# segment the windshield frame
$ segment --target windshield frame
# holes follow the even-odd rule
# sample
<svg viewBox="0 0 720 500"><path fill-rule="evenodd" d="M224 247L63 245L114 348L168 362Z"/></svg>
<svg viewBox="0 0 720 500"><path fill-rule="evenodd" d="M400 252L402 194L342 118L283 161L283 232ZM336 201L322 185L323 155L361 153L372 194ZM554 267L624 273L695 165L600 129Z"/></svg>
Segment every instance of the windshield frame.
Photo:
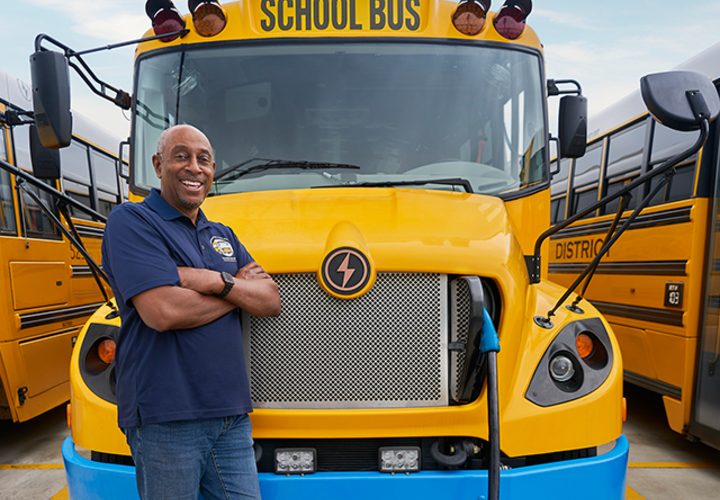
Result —
<svg viewBox="0 0 720 500"><path fill-rule="evenodd" d="M538 65L538 72L542 88L541 104L546 140L543 150L544 162L544 179L525 188L490 196L495 196L505 201L509 201L529 196L548 189L551 185L549 136L548 97L545 83L547 80L543 54L541 50L523 45L493 41L462 40L449 38L413 37L325 37L303 38L286 37L282 38L245 39L217 41L160 48L142 53L135 59L133 79L133 96L137 96L141 63L147 59L172 53L200 50L245 47L259 47L275 45L321 44L429 44L501 49L526 53L536 58ZM150 192L148 186L135 184L134 155L137 129L137 99L133 98L131 114L130 145L130 171L129 188L132 193L141 196L147 196Z"/></svg>

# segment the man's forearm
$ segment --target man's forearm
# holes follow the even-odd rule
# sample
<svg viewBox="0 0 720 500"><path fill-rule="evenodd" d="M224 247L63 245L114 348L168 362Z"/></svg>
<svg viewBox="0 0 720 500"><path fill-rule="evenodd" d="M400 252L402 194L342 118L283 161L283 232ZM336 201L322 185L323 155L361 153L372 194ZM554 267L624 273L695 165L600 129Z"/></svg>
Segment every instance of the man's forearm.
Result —
<svg viewBox="0 0 720 500"><path fill-rule="evenodd" d="M133 303L145 324L154 329L161 332L174 329L186 329L202 326L215 320L234 309L235 305L227 301L211 295L204 295L189 289L173 286L162 286L143 292L132 298Z"/></svg>
<svg viewBox="0 0 720 500"><path fill-rule="evenodd" d="M281 303L277 284L271 278L261 279L245 279L235 278L235 284L230 292L224 299L256 317L272 317L280 315L281 309Z"/></svg>
<svg viewBox="0 0 720 500"><path fill-rule="evenodd" d="M277 285L258 263L252 262L240 269L234 277L235 283L228 295L222 299L236 306L257 317L278 316L281 311L280 297ZM225 285L219 272L206 269L187 268L179 267L178 271L181 279L180 286L207 295L220 293Z"/></svg>

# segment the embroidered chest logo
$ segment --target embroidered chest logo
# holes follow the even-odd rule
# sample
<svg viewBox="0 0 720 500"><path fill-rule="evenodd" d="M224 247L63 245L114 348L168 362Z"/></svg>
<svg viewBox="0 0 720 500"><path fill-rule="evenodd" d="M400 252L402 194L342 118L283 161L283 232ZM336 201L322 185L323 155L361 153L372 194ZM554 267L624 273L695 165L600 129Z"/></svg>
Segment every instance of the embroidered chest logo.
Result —
<svg viewBox="0 0 720 500"><path fill-rule="evenodd" d="M211 239L211 243L214 250L223 257L225 258L234 257L234 250L232 246L229 241L225 238L216 236Z"/></svg>

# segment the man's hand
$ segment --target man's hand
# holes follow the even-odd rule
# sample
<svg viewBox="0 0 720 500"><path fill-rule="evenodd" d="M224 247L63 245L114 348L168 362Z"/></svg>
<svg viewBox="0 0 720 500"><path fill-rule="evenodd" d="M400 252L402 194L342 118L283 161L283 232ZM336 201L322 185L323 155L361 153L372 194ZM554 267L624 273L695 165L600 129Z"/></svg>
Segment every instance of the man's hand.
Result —
<svg viewBox="0 0 720 500"><path fill-rule="evenodd" d="M256 262L253 261L243 267L236 272L235 277L241 279L249 280L256 279L272 279L270 275Z"/></svg>

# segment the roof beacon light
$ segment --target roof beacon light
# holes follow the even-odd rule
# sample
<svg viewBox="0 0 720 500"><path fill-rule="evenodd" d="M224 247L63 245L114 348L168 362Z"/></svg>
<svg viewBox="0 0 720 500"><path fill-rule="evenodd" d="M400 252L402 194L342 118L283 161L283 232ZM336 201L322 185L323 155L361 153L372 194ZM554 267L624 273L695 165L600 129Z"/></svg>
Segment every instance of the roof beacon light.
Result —
<svg viewBox="0 0 720 500"><path fill-rule="evenodd" d="M475 36L481 31L485 24L486 14L490 7L491 0L462 0L460 4L455 11L452 17L453 24L457 30L466 35L471 36Z"/></svg>
<svg viewBox="0 0 720 500"><path fill-rule="evenodd" d="M188 7L192 15L193 23L198 34L204 37L210 37L219 34L226 27L226 17L224 12L219 4L218 0L188 0Z"/></svg>
<svg viewBox="0 0 720 500"><path fill-rule="evenodd" d="M532 9L532 0L507 0L496 17L494 21L495 28L500 35L507 39L514 40L518 38L524 30L525 26L525 21Z"/></svg>
<svg viewBox="0 0 720 500"><path fill-rule="evenodd" d="M160 35L168 33L174 33L184 29L186 25L185 21L180 15L171 0L148 0L145 6L146 12L148 16L152 21L153 30L156 35ZM164 42L169 42L176 39L181 35L177 34L172 36L167 37L160 39Z"/></svg>

